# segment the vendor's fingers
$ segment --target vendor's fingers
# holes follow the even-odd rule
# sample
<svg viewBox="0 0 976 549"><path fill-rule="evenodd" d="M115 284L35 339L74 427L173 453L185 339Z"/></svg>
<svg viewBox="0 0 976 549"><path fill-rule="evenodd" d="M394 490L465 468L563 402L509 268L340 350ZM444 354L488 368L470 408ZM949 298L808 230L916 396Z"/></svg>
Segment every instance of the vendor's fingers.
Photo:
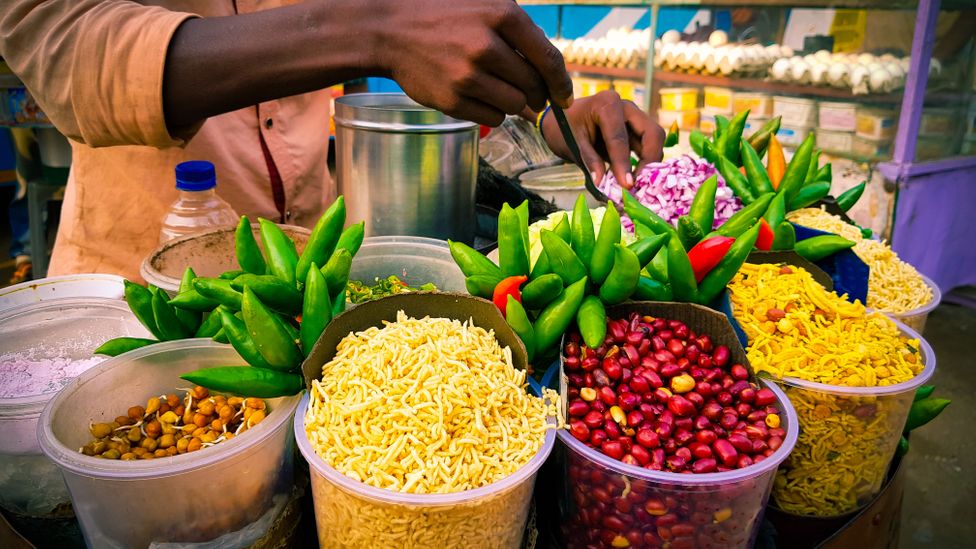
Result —
<svg viewBox="0 0 976 549"><path fill-rule="evenodd" d="M524 93L506 82L486 73L477 72L462 81L458 88L463 95L469 98L475 99L508 115L516 115L523 111L526 105L526 97Z"/></svg>
<svg viewBox="0 0 976 549"><path fill-rule="evenodd" d="M528 106L535 112L540 112L544 109L549 97L547 86L539 73L521 56L516 53L499 38L497 44L486 51L483 61L483 66L496 76L519 90L525 95Z"/></svg>
<svg viewBox="0 0 976 549"><path fill-rule="evenodd" d="M539 73L546 84L548 94L557 105L567 109L573 102L573 88L572 81L566 69L562 54L549 40L545 34L517 4L512 2L499 10L500 23L497 28L504 40L513 48L522 54L531 66Z"/></svg>
<svg viewBox="0 0 976 549"><path fill-rule="evenodd" d="M599 185L607 173L605 161L592 145L589 140L576 138L580 151L580 155L593 180L594 184Z"/></svg>
<svg viewBox="0 0 976 549"><path fill-rule="evenodd" d="M443 111L451 117L474 122L491 127L497 127L504 121L506 114L497 108L483 102L478 99L464 96L459 96L450 102L450 107Z"/></svg>
<svg viewBox="0 0 976 549"><path fill-rule="evenodd" d="M595 111L596 119L610 165L610 169L619 183L626 188L632 187L634 180L630 168L630 138L623 105L616 93L610 93L607 100Z"/></svg>
<svg viewBox="0 0 976 549"><path fill-rule="evenodd" d="M638 172L648 163L660 161L663 157L663 145L665 137L665 131L645 113L633 103L628 101L623 105L628 126L631 131L631 145L639 157Z"/></svg>

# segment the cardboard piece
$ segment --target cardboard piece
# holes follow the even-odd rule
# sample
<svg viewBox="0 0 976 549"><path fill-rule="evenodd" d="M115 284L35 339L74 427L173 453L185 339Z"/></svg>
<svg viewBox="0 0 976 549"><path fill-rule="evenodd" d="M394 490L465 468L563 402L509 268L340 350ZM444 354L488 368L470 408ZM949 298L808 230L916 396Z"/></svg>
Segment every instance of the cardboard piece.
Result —
<svg viewBox="0 0 976 549"><path fill-rule="evenodd" d="M465 294L438 292L414 292L390 296L367 302L344 312L331 321L302 365L302 373L309 388L313 379L320 379L322 366L334 358L338 343L352 332L359 332L375 326L380 328L384 321L395 322L398 311L403 311L408 315L415 318L431 317L456 319L462 321L473 319L475 325L493 332L500 345L511 347L514 367L525 370L528 363L527 352L521 340L507 323L496 306L492 302Z"/></svg>
<svg viewBox="0 0 976 549"><path fill-rule="evenodd" d="M816 281L829 291L833 291L834 287L834 282L828 274L816 264L807 260L793 251L753 251L748 257L746 262L754 264L773 264L784 263L803 268L809 272Z"/></svg>

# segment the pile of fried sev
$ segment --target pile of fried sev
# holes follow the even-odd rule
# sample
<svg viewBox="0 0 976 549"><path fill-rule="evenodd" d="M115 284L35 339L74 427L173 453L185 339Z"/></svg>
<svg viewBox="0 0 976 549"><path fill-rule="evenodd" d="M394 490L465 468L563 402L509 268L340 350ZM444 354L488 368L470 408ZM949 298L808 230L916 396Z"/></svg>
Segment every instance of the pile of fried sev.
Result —
<svg viewBox="0 0 976 549"><path fill-rule="evenodd" d="M851 303L820 286L807 271L795 266L745 264L729 285L735 317L749 338L747 354L753 368L778 378L789 377L833 385L860 387L886 386L912 380L924 367L918 340L901 337L896 324L878 312L868 313L860 302ZM898 442L913 396L912 391L882 396L844 395L785 385L786 392L799 417L800 435L792 453L779 469L772 492L777 506L791 513L816 516L836 516L856 510L879 491Z"/></svg>
<svg viewBox="0 0 976 549"><path fill-rule="evenodd" d="M526 373L513 367L511 349L500 346L493 333L467 322L441 318L410 318L401 311L394 322L349 335L339 343L335 358L322 367L322 379L314 381L304 425L310 442L318 455L343 474L371 486L399 492L426 494L457 492L482 487L509 476L526 464L542 447L548 429L555 427L546 418L557 417L558 396L552 391L543 399L526 394Z"/></svg>
<svg viewBox="0 0 976 549"><path fill-rule="evenodd" d="M796 224L839 235L856 243L853 250L870 268L867 306L875 310L898 314L907 312L926 305L932 301L934 294L916 269L911 265L901 260L895 252L885 243L864 237L858 228L845 222L841 218L822 209L806 208L789 213L788 219Z"/></svg>

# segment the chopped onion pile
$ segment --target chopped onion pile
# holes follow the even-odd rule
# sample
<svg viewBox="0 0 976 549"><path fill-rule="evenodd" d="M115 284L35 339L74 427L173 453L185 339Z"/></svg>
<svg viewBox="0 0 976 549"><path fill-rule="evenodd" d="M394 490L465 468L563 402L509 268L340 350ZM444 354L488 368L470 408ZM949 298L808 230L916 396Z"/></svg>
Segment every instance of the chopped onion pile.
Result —
<svg viewBox="0 0 976 549"><path fill-rule="evenodd" d="M647 164L637 176L634 186L630 191L635 198L664 219L676 226L679 217L688 213L695 195L702 183L717 171L711 164L688 155L683 155L661 162ZM725 184L723 179L719 174L714 221L712 228L716 228L742 207L741 202ZM610 199L618 203L622 203L622 189L609 170L598 186ZM623 226L633 232L633 223L626 215L622 220ZM708 232L709 228L703 228Z"/></svg>

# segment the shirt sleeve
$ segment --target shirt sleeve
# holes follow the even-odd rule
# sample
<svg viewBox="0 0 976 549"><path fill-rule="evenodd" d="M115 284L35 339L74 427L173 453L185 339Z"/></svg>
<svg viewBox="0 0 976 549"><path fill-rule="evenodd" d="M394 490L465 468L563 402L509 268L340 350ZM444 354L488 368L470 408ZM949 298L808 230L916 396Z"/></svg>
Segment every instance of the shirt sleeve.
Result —
<svg viewBox="0 0 976 549"><path fill-rule="evenodd" d="M0 54L23 81L42 109L60 131L69 137L93 147L124 145L145 145L159 148L184 145L200 125L174 136L167 130L163 108L163 78L167 52L172 36L182 23L196 15L128 1L74 0L4 0L4 7L0 9Z"/></svg>

